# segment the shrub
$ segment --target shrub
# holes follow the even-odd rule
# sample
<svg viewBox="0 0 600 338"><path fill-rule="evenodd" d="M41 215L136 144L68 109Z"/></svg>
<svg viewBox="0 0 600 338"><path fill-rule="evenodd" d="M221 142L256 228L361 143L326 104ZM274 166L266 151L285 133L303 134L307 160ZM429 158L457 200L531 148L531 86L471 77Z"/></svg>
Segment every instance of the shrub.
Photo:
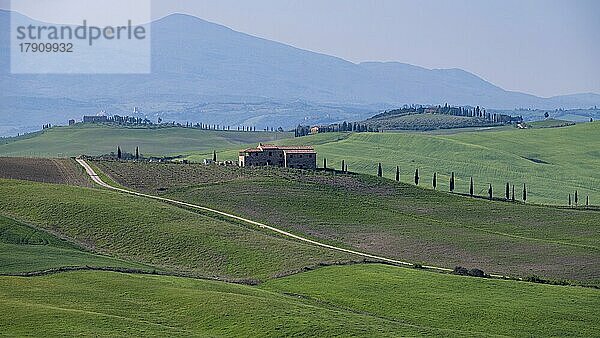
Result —
<svg viewBox="0 0 600 338"><path fill-rule="evenodd" d="M483 270L477 268L469 269L460 266L456 266L453 271L453 274L466 276L481 277L487 277Z"/></svg>
<svg viewBox="0 0 600 338"><path fill-rule="evenodd" d="M462 275L468 275L468 269L465 268L460 266L456 266L454 269L453 274Z"/></svg>

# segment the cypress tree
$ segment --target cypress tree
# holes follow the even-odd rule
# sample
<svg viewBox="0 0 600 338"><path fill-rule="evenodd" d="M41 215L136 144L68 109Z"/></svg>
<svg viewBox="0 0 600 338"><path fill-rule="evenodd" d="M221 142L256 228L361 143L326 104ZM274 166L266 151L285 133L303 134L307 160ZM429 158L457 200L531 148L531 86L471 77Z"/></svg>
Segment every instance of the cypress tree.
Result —
<svg viewBox="0 0 600 338"><path fill-rule="evenodd" d="M470 187L469 191L471 197L472 196L474 195L474 184L472 176L470 179Z"/></svg>
<svg viewBox="0 0 600 338"><path fill-rule="evenodd" d="M434 190L436 190L437 184L437 176L435 172L434 172L432 185L433 185Z"/></svg>
<svg viewBox="0 0 600 338"><path fill-rule="evenodd" d="M139 147L136 146L136 150L135 155L136 160L139 160Z"/></svg>
<svg viewBox="0 0 600 338"><path fill-rule="evenodd" d="M570 207L572 203L571 200L571 195L569 192L568 197L568 204Z"/></svg>
<svg viewBox="0 0 600 338"><path fill-rule="evenodd" d="M120 159L122 158L122 153L120 148L118 145L117 154L117 158Z"/></svg>
<svg viewBox="0 0 600 338"><path fill-rule="evenodd" d="M511 199L513 203L515 200L515 189L513 184L512 186L512 194Z"/></svg>
<svg viewBox="0 0 600 338"><path fill-rule="evenodd" d="M342 172L345 172L345 160L342 160L341 169Z"/></svg>
<svg viewBox="0 0 600 338"><path fill-rule="evenodd" d="M380 162L378 165L378 171L377 173L378 177L382 177L382 166Z"/></svg>
<svg viewBox="0 0 600 338"><path fill-rule="evenodd" d="M493 197L493 193L492 186L490 183L488 191L489 198L491 201Z"/></svg>
<svg viewBox="0 0 600 338"><path fill-rule="evenodd" d="M526 202L527 198L527 194L526 185L524 182L523 187L523 202Z"/></svg>
<svg viewBox="0 0 600 338"><path fill-rule="evenodd" d="M586 196L586 207L589 206L589 196L590 195Z"/></svg>
<svg viewBox="0 0 600 338"><path fill-rule="evenodd" d="M450 192L453 192L455 188L455 183L454 172L451 173L450 184Z"/></svg>
<svg viewBox="0 0 600 338"><path fill-rule="evenodd" d="M419 183L419 173L418 169L416 169L415 173L414 182L415 180L415 185L418 185Z"/></svg>
<svg viewBox="0 0 600 338"><path fill-rule="evenodd" d="M506 184L505 194L506 200L509 200L510 196L510 186L508 182Z"/></svg>
<svg viewBox="0 0 600 338"><path fill-rule="evenodd" d="M574 202L577 207L578 204L578 192L579 191L575 190L574 198Z"/></svg>
<svg viewBox="0 0 600 338"><path fill-rule="evenodd" d="M396 177L395 175L396 181L400 181L400 177L399 166L397 166L396 169Z"/></svg>
<svg viewBox="0 0 600 338"><path fill-rule="evenodd" d="M323 160L323 168L326 169L327 169L327 161L325 157Z"/></svg>
<svg viewBox="0 0 600 338"><path fill-rule="evenodd" d="M217 162L217 157L216 150L213 150L213 162Z"/></svg>

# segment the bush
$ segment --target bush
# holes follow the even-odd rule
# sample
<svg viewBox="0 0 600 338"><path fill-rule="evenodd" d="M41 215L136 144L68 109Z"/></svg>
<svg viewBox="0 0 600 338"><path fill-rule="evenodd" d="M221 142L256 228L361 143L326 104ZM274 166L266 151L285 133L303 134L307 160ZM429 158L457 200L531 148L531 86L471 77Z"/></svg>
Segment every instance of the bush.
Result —
<svg viewBox="0 0 600 338"><path fill-rule="evenodd" d="M484 271L480 269L475 268L470 270L469 270L468 274L471 276L478 277L485 277L485 275Z"/></svg>
<svg viewBox="0 0 600 338"><path fill-rule="evenodd" d="M466 276L481 277L487 277L483 270L477 268L469 269L460 266L456 266L453 271L453 274Z"/></svg>
<svg viewBox="0 0 600 338"><path fill-rule="evenodd" d="M573 285L567 281L563 280L554 280L544 279L536 275L531 275L523 279L528 282L544 284L559 285L564 286L569 285Z"/></svg>

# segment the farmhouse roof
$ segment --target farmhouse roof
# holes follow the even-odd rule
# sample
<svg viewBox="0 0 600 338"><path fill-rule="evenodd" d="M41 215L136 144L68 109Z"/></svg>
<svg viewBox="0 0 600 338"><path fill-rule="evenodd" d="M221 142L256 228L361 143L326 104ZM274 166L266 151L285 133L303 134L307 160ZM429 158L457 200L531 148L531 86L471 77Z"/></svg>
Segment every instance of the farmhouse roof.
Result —
<svg viewBox="0 0 600 338"><path fill-rule="evenodd" d="M314 147L310 146L280 146L268 144L259 144L257 148L250 148L240 151L243 152L261 152L267 150L280 150L284 151L288 153L315 153Z"/></svg>

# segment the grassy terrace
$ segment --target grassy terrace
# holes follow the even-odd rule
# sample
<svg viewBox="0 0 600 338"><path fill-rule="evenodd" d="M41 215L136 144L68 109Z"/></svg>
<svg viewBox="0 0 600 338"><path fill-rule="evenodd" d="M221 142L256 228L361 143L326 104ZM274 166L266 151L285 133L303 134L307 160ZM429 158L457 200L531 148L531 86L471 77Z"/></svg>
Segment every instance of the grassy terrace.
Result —
<svg viewBox="0 0 600 338"><path fill-rule="evenodd" d="M122 162L94 162L119 183L138 190L167 196L237 214L332 243L390 257L452 268L457 265L515 276L539 275L547 278L576 280L580 283L598 285L600 281L599 212L592 210L579 210L475 199L437 192L367 175L346 175L318 172L269 168L246 168L194 165L133 163Z"/></svg>
<svg viewBox="0 0 600 338"><path fill-rule="evenodd" d="M356 265L341 267L330 267L269 281L257 287L183 278L100 272L76 272L32 278L14 277L0 277L0 328L5 335L22 336L38 332L51 336L78 333L84 335L158 335L181 336L289 336L293 335L346 336L408 336L427 335L450 336L594 336L600 328L596 310L600 304L600 291L595 289L551 286L510 281L497 281L448 275L379 265Z"/></svg>
<svg viewBox="0 0 600 338"><path fill-rule="evenodd" d="M154 266L163 270L188 273L193 275L209 277L213 276L230 279L264 279L276 274L326 262L348 261L356 258L285 239L242 224L237 224L199 214L155 201L102 190L59 185L0 179L0 214L63 236L94 252L137 263Z"/></svg>

